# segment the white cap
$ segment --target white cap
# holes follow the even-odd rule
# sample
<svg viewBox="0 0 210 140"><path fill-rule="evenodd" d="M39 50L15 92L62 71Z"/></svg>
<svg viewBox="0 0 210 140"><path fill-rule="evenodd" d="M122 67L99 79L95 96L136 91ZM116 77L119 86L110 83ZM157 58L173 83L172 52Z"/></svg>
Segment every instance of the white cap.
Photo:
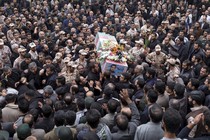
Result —
<svg viewBox="0 0 210 140"><path fill-rule="evenodd" d="M36 47L36 44L33 42L32 41L29 45L30 48Z"/></svg>
<svg viewBox="0 0 210 140"><path fill-rule="evenodd" d="M141 45L144 45L143 39L142 41L141 39L134 42Z"/></svg>
<svg viewBox="0 0 210 140"><path fill-rule="evenodd" d="M128 44L126 43L128 42L123 39L121 39L119 43L122 44Z"/></svg>
<svg viewBox="0 0 210 140"><path fill-rule="evenodd" d="M21 46L18 50L18 53L26 51L26 49L22 47Z"/></svg>
<svg viewBox="0 0 210 140"><path fill-rule="evenodd" d="M82 55L87 55L87 52L83 49L82 49L78 52Z"/></svg>
<svg viewBox="0 0 210 140"><path fill-rule="evenodd" d="M155 47L155 51L161 51L161 46L160 45L156 45Z"/></svg>

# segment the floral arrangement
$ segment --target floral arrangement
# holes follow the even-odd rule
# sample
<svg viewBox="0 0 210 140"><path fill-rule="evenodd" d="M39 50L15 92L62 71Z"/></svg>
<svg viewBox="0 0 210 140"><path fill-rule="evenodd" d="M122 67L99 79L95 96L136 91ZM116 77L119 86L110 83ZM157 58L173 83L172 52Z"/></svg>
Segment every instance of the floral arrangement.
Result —
<svg viewBox="0 0 210 140"><path fill-rule="evenodd" d="M129 59L133 57L131 56L126 52L124 50L124 46L123 46L116 44L115 46L111 46L110 45L109 50L105 51L101 50L98 51L99 56L99 60L102 61L104 61L106 59L111 60L117 62L126 62L128 58Z"/></svg>
<svg viewBox="0 0 210 140"><path fill-rule="evenodd" d="M109 40L103 40L102 43L101 50L107 51L108 50L111 48L113 48L117 45L115 41Z"/></svg>

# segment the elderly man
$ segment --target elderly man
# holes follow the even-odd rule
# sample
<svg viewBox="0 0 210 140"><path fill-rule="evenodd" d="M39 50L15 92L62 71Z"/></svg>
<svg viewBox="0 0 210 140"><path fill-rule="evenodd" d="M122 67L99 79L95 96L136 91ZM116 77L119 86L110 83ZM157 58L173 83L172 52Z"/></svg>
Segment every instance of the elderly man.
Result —
<svg viewBox="0 0 210 140"><path fill-rule="evenodd" d="M44 87L43 90L43 95L45 99L48 98L52 100L53 104L55 103L57 99L57 95L54 91L52 87L53 86L48 85Z"/></svg>
<svg viewBox="0 0 210 140"><path fill-rule="evenodd" d="M155 52L152 52L146 56L146 60L150 65L151 63L151 67L156 69L158 71L156 72L162 73L163 71L162 66L163 68L165 61L166 63L167 55L165 53L161 52L161 48L160 45L156 45L155 48Z"/></svg>

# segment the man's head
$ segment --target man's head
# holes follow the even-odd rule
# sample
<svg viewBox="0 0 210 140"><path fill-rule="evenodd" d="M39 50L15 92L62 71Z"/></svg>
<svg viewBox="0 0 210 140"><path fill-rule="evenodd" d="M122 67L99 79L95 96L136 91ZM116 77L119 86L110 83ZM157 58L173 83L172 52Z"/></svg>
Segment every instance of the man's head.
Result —
<svg viewBox="0 0 210 140"><path fill-rule="evenodd" d="M123 82L128 82L130 80L131 76L129 73L125 73L125 72L121 74L120 77L120 81Z"/></svg>
<svg viewBox="0 0 210 140"><path fill-rule="evenodd" d="M70 110L66 112L65 115L66 125L74 125L74 123L76 119L76 113L74 111L70 111Z"/></svg>
<svg viewBox="0 0 210 140"><path fill-rule="evenodd" d="M147 93L146 98L147 102L154 103L157 101L158 97L158 93L154 90L150 89Z"/></svg>
<svg viewBox="0 0 210 140"><path fill-rule="evenodd" d="M144 69L145 68L141 65L137 65L134 70L134 73L137 74L142 73Z"/></svg>
<svg viewBox="0 0 210 140"><path fill-rule="evenodd" d="M155 74L156 74L154 69L150 68L147 68L146 72L146 76L149 80L150 79L154 78Z"/></svg>
<svg viewBox="0 0 210 140"><path fill-rule="evenodd" d="M118 103L116 100L112 99L111 98L108 102L107 106L110 113L115 113L117 111Z"/></svg>
<svg viewBox="0 0 210 140"><path fill-rule="evenodd" d="M10 76L12 73L12 68L8 67L10 66L5 66L3 69L4 75L6 76Z"/></svg>
<svg viewBox="0 0 210 140"><path fill-rule="evenodd" d="M156 55L159 55L161 51L161 46L160 45L156 45L155 48Z"/></svg>
<svg viewBox="0 0 210 140"><path fill-rule="evenodd" d="M24 57L26 53L26 49L24 48L18 48L18 50L19 56Z"/></svg>
<svg viewBox="0 0 210 140"><path fill-rule="evenodd" d="M125 131L128 127L128 121L129 123L127 116L126 116L122 114L118 114L116 118L116 123L119 129L123 131Z"/></svg>
<svg viewBox="0 0 210 140"><path fill-rule="evenodd" d="M187 70L190 69L191 62L189 60L185 60L182 64L182 68L183 70Z"/></svg>
<svg viewBox="0 0 210 140"><path fill-rule="evenodd" d="M141 88L139 89L143 89L145 84L145 80L143 78L139 78L135 81L135 85L137 88L137 89Z"/></svg>
<svg viewBox="0 0 210 140"><path fill-rule="evenodd" d="M36 94L34 90L27 90L24 95L25 99L29 101L36 96Z"/></svg>
<svg viewBox="0 0 210 140"><path fill-rule="evenodd" d="M53 86L48 85L43 88L44 92L44 96L45 98L49 98L54 92L53 88L51 87Z"/></svg>
<svg viewBox="0 0 210 140"><path fill-rule="evenodd" d="M25 61L27 64L31 63L31 54L30 53L26 53L24 56Z"/></svg>
<svg viewBox="0 0 210 140"><path fill-rule="evenodd" d="M37 71L37 64L35 62L31 62L28 66L28 68L32 73L36 73Z"/></svg>
<svg viewBox="0 0 210 140"><path fill-rule="evenodd" d="M43 105L42 109L42 113L44 117L49 118L51 115L53 110L52 109L50 105L44 104L46 105Z"/></svg>
<svg viewBox="0 0 210 140"><path fill-rule="evenodd" d="M83 65L79 64L77 67L77 69L79 73L79 74L83 74L85 71L85 69Z"/></svg>
<svg viewBox="0 0 210 140"><path fill-rule="evenodd" d="M163 116L163 126L165 131L169 133L175 134L179 129L181 125L182 120L181 116L177 110L170 108L168 109L167 109Z"/></svg>
<svg viewBox="0 0 210 140"><path fill-rule="evenodd" d="M187 86L188 89L191 90L197 90L200 84L200 81L199 80L195 78L191 78L188 83Z"/></svg>
<svg viewBox="0 0 210 140"><path fill-rule="evenodd" d="M204 93L203 92L198 90L193 90L195 91L191 91L188 97L188 100L189 104L191 107L198 106L202 105L202 104L204 100Z"/></svg>
<svg viewBox="0 0 210 140"><path fill-rule="evenodd" d="M16 101L17 95L13 94L7 94L5 97L5 101L8 103L14 103Z"/></svg>
<svg viewBox="0 0 210 140"><path fill-rule="evenodd" d="M32 127L34 122L34 118L32 114L28 114L26 115L25 115L23 119L23 123L24 123L28 124L30 128Z"/></svg>
<svg viewBox="0 0 210 140"><path fill-rule="evenodd" d="M64 97L64 101L66 104L67 105L71 105L73 100L74 99L72 94L70 93L65 93Z"/></svg>
<svg viewBox="0 0 210 140"><path fill-rule="evenodd" d="M54 117L54 122L57 127L60 126L64 125L65 123L65 112L63 110L59 110L55 112Z"/></svg>
<svg viewBox="0 0 210 140"><path fill-rule="evenodd" d="M101 115L99 111L95 109L91 109L86 113L86 117L88 125L93 129L97 128L98 125L101 117Z"/></svg>
<svg viewBox="0 0 210 140"><path fill-rule="evenodd" d="M193 48L194 46L194 50L198 50L201 46L202 48L202 43L199 41L197 41L195 42Z"/></svg>
<svg viewBox="0 0 210 140"><path fill-rule="evenodd" d="M153 106L149 108L149 116L152 122L157 123L161 122L163 115L163 111L161 107L159 105L155 104L153 105L151 105Z"/></svg>
<svg viewBox="0 0 210 140"><path fill-rule="evenodd" d="M209 72L208 68L209 69L207 66L203 66L200 71L200 77L204 77L208 75L208 70Z"/></svg>
<svg viewBox="0 0 210 140"><path fill-rule="evenodd" d="M183 98L185 91L185 86L181 84L177 83L176 85L175 83L174 89L174 93L176 97L176 98L180 99Z"/></svg>
<svg viewBox="0 0 210 140"><path fill-rule="evenodd" d="M161 81L157 81L155 84L155 89L158 93L159 94L164 94L165 90L165 83Z"/></svg>
<svg viewBox="0 0 210 140"><path fill-rule="evenodd" d="M31 130L28 124L26 123L22 124L17 128L17 135L18 139L23 140L24 140L29 136L31 135Z"/></svg>
<svg viewBox="0 0 210 140"><path fill-rule="evenodd" d="M46 71L45 72L46 76L50 76L51 75L55 72L55 68L53 64L50 64L46 66L45 69Z"/></svg>
<svg viewBox="0 0 210 140"><path fill-rule="evenodd" d="M57 86L61 86L66 84L66 78L63 76L59 76L56 78L56 82Z"/></svg>

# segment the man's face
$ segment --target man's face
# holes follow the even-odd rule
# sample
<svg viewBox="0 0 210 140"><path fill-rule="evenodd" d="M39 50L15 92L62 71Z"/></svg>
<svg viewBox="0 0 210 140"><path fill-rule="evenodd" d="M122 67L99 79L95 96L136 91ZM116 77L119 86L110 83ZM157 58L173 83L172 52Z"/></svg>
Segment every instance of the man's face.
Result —
<svg viewBox="0 0 210 140"><path fill-rule="evenodd" d="M187 68L187 64L185 63L182 64L182 69L186 70Z"/></svg>
<svg viewBox="0 0 210 140"><path fill-rule="evenodd" d="M108 30L107 27L103 27L102 32L107 33Z"/></svg>
<svg viewBox="0 0 210 140"><path fill-rule="evenodd" d="M49 98L50 97L49 93L45 92L44 91L44 96L45 98Z"/></svg>
<svg viewBox="0 0 210 140"><path fill-rule="evenodd" d="M188 102L191 108L192 106L193 108L193 101L190 95L188 98Z"/></svg>
<svg viewBox="0 0 210 140"><path fill-rule="evenodd" d="M15 39L19 39L19 33L15 33L14 36Z"/></svg>
<svg viewBox="0 0 210 140"><path fill-rule="evenodd" d="M28 65L31 61L31 58L25 58L25 61Z"/></svg>
<svg viewBox="0 0 210 140"><path fill-rule="evenodd" d="M22 44L27 44L27 39L23 39L21 40Z"/></svg>
<svg viewBox="0 0 210 140"><path fill-rule="evenodd" d="M195 39L195 37L191 35L190 37L190 41L193 42Z"/></svg>
<svg viewBox="0 0 210 140"><path fill-rule="evenodd" d="M48 65L48 64L52 64L52 61L50 59L46 59L48 60L45 60L45 64Z"/></svg>
<svg viewBox="0 0 210 140"><path fill-rule="evenodd" d="M195 42L194 47L195 50L199 49L198 43L197 45Z"/></svg>
<svg viewBox="0 0 210 140"><path fill-rule="evenodd" d="M169 44L169 38L165 38L165 44Z"/></svg>
<svg viewBox="0 0 210 140"><path fill-rule="evenodd" d="M111 66L110 71L113 72L115 71L116 67L117 66Z"/></svg>
<svg viewBox="0 0 210 140"><path fill-rule="evenodd" d="M190 80L187 85L187 88L191 90L192 90L192 84Z"/></svg>
<svg viewBox="0 0 210 140"><path fill-rule="evenodd" d="M208 81L208 78L207 78L204 83L209 89L210 85Z"/></svg>
<svg viewBox="0 0 210 140"><path fill-rule="evenodd" d="M33 67L29 69L32 73L36 73L37 71L37 67Z"/></svg>
<svg viewBox="0 0 210 140"><path fill-rule="evenodd" d="M156 55L160 55L160 51L155 51L156 53Z"/></svg>
<svg viewBox="0 0 210 140"><path fill-rule="evenodd" d="M206 56L209 57L210 55L210 50L206 50Z"/></svg>
<svg viewBox="0 0 210 140"><path fill-rule="evenodd" d="M182 32L180 32L179 35L179 37L184 37L184 33Z"/></svg>
<svg viewBox="0 0 210 140"><path fill-rule="evenodd" d="M85 57L86 56L81 54L79 55L80 59L84 59Z"/></svg>
<svg viewBox="0 0 210 140"><path fill-rule="evenodd" d="M139 72L139 69L136 67L135 66L134 72L135 74Z"/></svg>
<svg viewBox="0 0 210 140"><path fill-rule="evenodd" d="M26 53L26 51L21 51L20 54L22 56L24 56Z"/></svg>
<svg viewBox="0 0 210 140"><path fill-rule="evenodd" d="M181 42L180 39L176 39L176 44L179 45L180 45Z"/></svg>
<svg viewBox="0 0 210 140"><path fill-rule="evenodd" d="M45 44L44 46L44 50L46 51L50 50L49 49L48 45Z"/></svg>
<svg viewBox="0 0 210 140"><path fill-rule="evenodd" d="M162 32L162 28L160 27L158 27L157 30L158 32Z"/></svg>
<svg viewBox="0 0 210 140"><path fill-rule="evenodd" d="M48 76L52 74L52 72L50 68L47 68L46 71L46 75Z"/></svg>
<svg viewBox="0 0 210 140"><path fill-rule="evenodd" d="M82 66L78 66L77 70L78 70L81 75L84 71L84 67Z"/></svg>
<svg viewBox="0 0 210 140"><path fill-rule="evenodd" d="M203 68L201 68L200 73L201 78L202 77L207 75L207 70Z"/></svg>
<svg viewBox="0 0 210 140"><path fill-rule="evenodd" d="M55 26L55 32L59 32L60 31L59 26Z"/></svg>
<svg viewBox="0 0 210 140"><path fill-rule="evenodd" d="M39 55L38 58L40 62L43 62L44 60L44 56L43 55Z"/></svg>

